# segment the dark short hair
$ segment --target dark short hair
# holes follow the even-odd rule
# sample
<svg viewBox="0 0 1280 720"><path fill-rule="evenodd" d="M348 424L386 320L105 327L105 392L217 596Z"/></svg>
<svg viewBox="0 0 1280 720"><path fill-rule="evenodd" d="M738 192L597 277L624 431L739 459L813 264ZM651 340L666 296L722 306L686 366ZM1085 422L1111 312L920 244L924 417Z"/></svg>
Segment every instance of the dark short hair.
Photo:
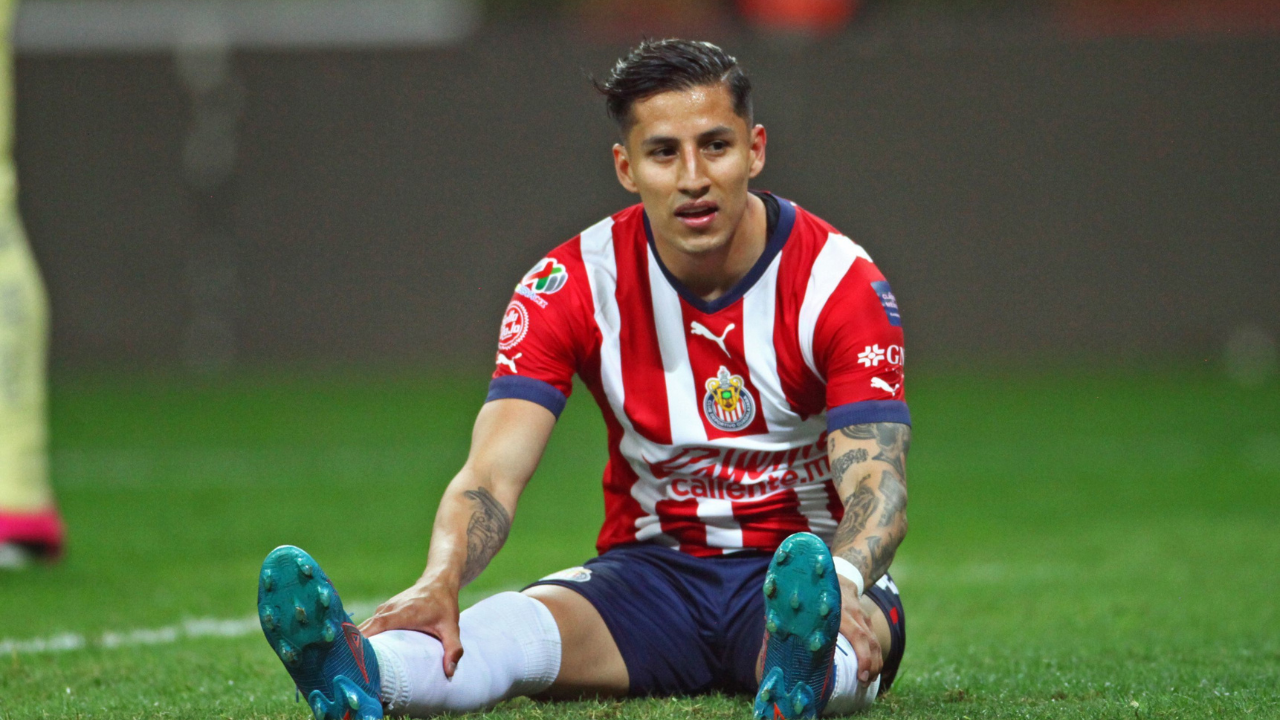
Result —
<svg viewBox="0 0 1280 720"><path fill-rule="evenodd" d="M646 40L631 50L627 56L618 60L607 79L592 79L596 90L605 96L607 113L625 135L633 124L632 109L635 103L657 94L708 85L725 84L731 94L735 113L751 124L752 118L751 83L734 58L716 45L706 42L677 39Z"/></svg>

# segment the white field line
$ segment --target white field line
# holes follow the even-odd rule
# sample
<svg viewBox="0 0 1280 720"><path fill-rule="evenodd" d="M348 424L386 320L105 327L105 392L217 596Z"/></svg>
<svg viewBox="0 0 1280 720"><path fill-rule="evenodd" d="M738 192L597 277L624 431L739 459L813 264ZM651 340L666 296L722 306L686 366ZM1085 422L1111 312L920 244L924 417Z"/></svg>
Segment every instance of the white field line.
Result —
<svg viewBox="0 0 1280 720"><path fill-rule="evenodd" d="M90 635L69 632L43 637L21 639L9 638L0 639L0 657L27 654L57 653L97 648L102 649L171 644L203 638L235 638L262 633L256 614L234 619L204 618L189 619L180 623L158 627L109 630ZM344 604L345 609L357 621L370 616L381 601L358 601ZM510 590L518 590L522 585L482 592L464 592L460 598L464 607L492 594Z"/></svg>

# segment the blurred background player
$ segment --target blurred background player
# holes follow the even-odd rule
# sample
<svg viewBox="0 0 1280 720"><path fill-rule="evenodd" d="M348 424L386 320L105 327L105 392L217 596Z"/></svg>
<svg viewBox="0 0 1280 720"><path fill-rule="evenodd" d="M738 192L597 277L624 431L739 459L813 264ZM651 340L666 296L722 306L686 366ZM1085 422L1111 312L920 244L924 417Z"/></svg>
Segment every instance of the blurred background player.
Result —
<svg viewBox="0 0 1280 720"><path fill-rule="evenodd" d="M47 296L21 222L18 205L16 170L12 154L13 128L12 25L17 3L13 0L0 0L0 114L0 567L13 568L26 564L31 558L55 559L62 553L64 530L49 482L47 448L46 369L48 314Z"/></svg>

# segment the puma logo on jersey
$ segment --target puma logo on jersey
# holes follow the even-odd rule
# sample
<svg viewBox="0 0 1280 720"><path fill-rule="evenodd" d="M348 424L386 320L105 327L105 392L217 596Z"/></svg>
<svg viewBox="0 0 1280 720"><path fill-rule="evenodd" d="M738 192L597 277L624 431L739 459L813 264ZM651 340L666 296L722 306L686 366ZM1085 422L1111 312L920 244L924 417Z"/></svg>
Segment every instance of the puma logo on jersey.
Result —
<svg viewBox="0 0 1280 720"><path fill-rule="evenodd" d="M713 341L729 356L730 354L725 344L725 339L730 331L735 327L735 323L730 323L725 329L723 333L719 336L714 335L708 328L697 321L692 321L690 328L691 335L700 336Z"/></svg>
<svg viewBox="0 0 1280 720"><path fill-rule="evenodd" d="M496 364L499 365L505 365L509 367L512 373L519 374L515 362L514 361L522 357L522 353L516 353L513 357L509 358L501 352L497 353Z"/></svg>
<svg viewBox="0 0 1280 720"><path fill-rule="evenodd" d="M870 381L871 388L882 389L891 395L895 395L900 385L891 385L884 380L878 377L873 377Z"/></svg>

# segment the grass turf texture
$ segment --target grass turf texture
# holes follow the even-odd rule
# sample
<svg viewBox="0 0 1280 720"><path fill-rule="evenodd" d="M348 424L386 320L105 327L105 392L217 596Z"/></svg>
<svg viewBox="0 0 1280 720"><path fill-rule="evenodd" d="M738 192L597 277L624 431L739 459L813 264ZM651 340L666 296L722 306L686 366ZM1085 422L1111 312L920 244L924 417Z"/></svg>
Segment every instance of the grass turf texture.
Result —
<svg viewBox="0 0 1280 720"><path fill-rule="evenodd" d="M1280 717L1280 614L1275 594L1280 585L1280 385L1244 391L1206 373L1093 376L914 377L911 392L916 439L909 463L912 531L894 566L908 612L908 651L894 692L876 705L869 717L952 718ZM471 420L485 392L483 379L362 379L352 377L242 378L195 386L174 380L62 378L52 393L53 473L70 532L69 553L62 564L0 575L1 642L76 633L88 639L85 648L61 652L14 651L0 657L0 718L306 718L288 677L256 629L245 636L168 639L163 628L194 618L252 619L257 566L277 543L296 543L318 557L348 602L383 599L408 585L421 570L436 498L465 456ZM570 402L522 505L506 548L463 598L467 603L590 557L602 513L599 476L605 457L603 427L586 392ZM709 697L547 704L517 699L485 716L497 718L747 718L750 698ZM103 634L140 629L127 647L103 647Z"/></svg>

